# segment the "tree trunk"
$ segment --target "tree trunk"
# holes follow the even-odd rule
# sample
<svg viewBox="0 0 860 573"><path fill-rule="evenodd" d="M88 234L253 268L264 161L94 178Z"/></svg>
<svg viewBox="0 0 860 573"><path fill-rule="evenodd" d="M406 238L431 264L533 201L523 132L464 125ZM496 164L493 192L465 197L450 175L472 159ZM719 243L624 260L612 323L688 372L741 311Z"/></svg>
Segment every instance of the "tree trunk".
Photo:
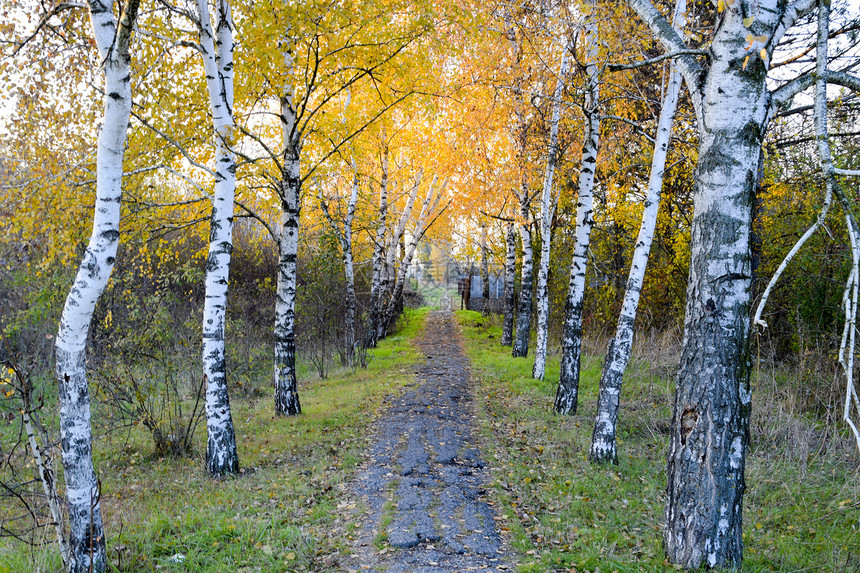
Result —
<svg viewBox="0 0 860 573"><path fill-rule="evenodd" d="M235 157L230 147L233 137L233 59L232 23L228 0L219 0L214 34L209 13L208 0L197 0L199 20L199 36L215 136L215 181L210 228L210 238L206 270L202 334L203 342L202 358L206 387L206 414L208 438L207 443L206 466L208 472L213 475L238 472L239 468L235 434L232 420L226 380L225 331L229 269L232 250L232 232L235 191Z"/></svg>
<svg viewBox="0 0 860 573"><path fill-rule="evenodd" d="M743 68L739 64L748 54L744 48L749 30L743 25L740 10L728 9L713 41L713 58L704 87L700 138L691 237L691 263L686 306L684 343L678 376L669 452L665 542L669 561L687 567L740 567L742 556L742 499L745 488L744 471L746 449L748 444L750 401L748 346L751 274L750 229L758 163L769 98L765 83L766 69L758 57ZM775 0L761 4L760 35L773 31L772 14L778 13Z"/></svg>
<svg viewBox="0 0 860 573"><path fill-rule="evenodd" d="M344 347L347 365L352 366L354 357L356 300L354 281L354 271L352 251L352 227L358 195L359 182L357 169L353 160L352 165L354 172L353 186L347 206L347 211L344 221L344 227L342 232L329 210L328 203L321 191L319 197L322 210L332 230L337 236L341 246L346 284L346 305L344 321Z"/></svg>
<svg viewBox="0 0 860 573"><path fill-rule="evenodd" d="M545 372L546 354L547 349L549 309L548 304L548 280L551 245L551 225L554 208L552 197L552 187L557 158L558 129L560 118L561 100L564 94L565 82L569 68L570 52L573 48L572 44L564 45L557 84L555 88L547 153L547 163L541 198L541 255L536 296L537 300L537 315L535 361L533 367L533 378L543 380Z"/></svg>
<svg viewBox="0 0 860 573"><path fill-rule="evenodd" d="M396 269L397 253L402 240L417 197L418 189L423 178L423 171L419 171L415 178L414 182L403 211L394 230L386 255L384 278L382 285L380 303L380 317L377 334L380 339L385 337L392 320L397 313L396 308L400 302L394 298L398 273Z"/></svg>
<svg viewBox="0 0 860 573"><path fill-rule="evenodd" d="M128 3L118 25L113 16L113 3L100 0L89 0L89 6L95 39L102 60L105 93L103 122L98 141L96 191L92 234L71 290L68 294L60 321L56 342L56 373L59 390L61 450L70 530L69 549L69 570L73 573L103 572L107 570L106 544L100 508L100 489L93 462L90 399L87 380L86 351L88 334L95 307L107 284L113 268L118 247L124 151L132 101L129 44L139 5L137 0Z"/></svg>
<svg viewBox="0 0 860 573"><path fill-rule="evenodd" d="M296 123L297 115L294 107L292 90L289 86L281 101L281 116L284 145L281 186L279 190L282 212L279 239L279 255L274 334L274 386L275 412L279 415L299 415L301 411L296 379L295 308L298 246L301 202L300 154L301 142ZM289 53L285 56L287 68L292 67L292 59Z"/></svg>
<svg viewBox="0 0 860 573"><path fill-rule="evenodd" d="M533 255L532 254L531 235L528 206L525 201L529 192L523 188L523 198L521 202L521 215L523 219L520 225L520 235L522 246L522 259L521 282L515 338L512 347L512 357L526 357L528 353L530 334L530 328L532 308Z"/></svg>
<svg viewBox="0 0 860 573"><path fill-rule="evenodd" d="M408 243L403 244L403 255L393 288L381 325L382 329L387 332L403 309L403 292L407 276L407 272L418 244L432 223L426 222L432 212L436 209L447 185L447 178L442 184L437 193L435 177L428 189L422 202L421 209L416 221L414 230ZM408 207L409 212L411 212L421 175L420 174L415 183ZM401 239L405 239L405 222L402 222L399 234Z"/></svg>
<svg viewBox="0 0 860 573"><path fill-rule="evenodd" d="M504 297L504 313L503 330L501 340L501 344L505 346L512 345L513 339L514 314L515 308L515 297L514 286L516 266L516 238L514 230L514 225L512 222L507 224L506 241L506 255Z"/></svg>
<svg viewBox="0 0 860 573"><path fill-rule="evenodd" d="M745 457L749 439L750 388L749 381L749 312L752 265L750 247L752 214L761 144L770 114L813 81L808 75L789 82L770 95L767 89L767 61L787 31L815 2L760 1L752 18L747 12L747 4L733 3L723 6L704 68L693 56L679 55L677 62L690 91L696 111L700 134L691 237L691 259L686 308L684 340L677 382L669 452L664 541L668 560L685 568L742 566L742 509ZM683 51L687 46L648 0L627 0L668 52Z"/></svg>
<svg viewBox="0 0 860 573"><path fill-rule="evenodd" d="M673 64L669 68L668 80L658 123L648 187L641 224L632 259L622 309L618 320L615 337L610 341L603 367L599 388L597 411L589 458L594 462L608 462L617 463L616 432L620 394L624 374L631 355L636 314L658 214L667 153L671 136L672 124L680 91L681 75ZM675 29L679 30L684 27L685 0L677 0L675 10Z"/></svg>
<svg viewBox="0 0 860 573"><path fill-rule="evenodd" d="M366 337L366 343L368 347L376 347L378 335L378 325L380 316L381 296L385 259L385 244L386 216L388 207L387 200L388 174L388 147L386 142L383 150L381 183L380 188L379 219L377 226L373 259L373 264L370 301L369 320Z"/></svg>
<svg viewBox="0 0 860 573"><path fill-rule="evenodd" d="M555 411L562 414L575 414L578 406L578 392L581 351L583 302L590 235L593 224L592 214L593 190L600 131L598 109L599 102L597 57L598 41L598 29L596 24L588 23L585 30L588 83L585 106L587 121L587 131L584 137L579 179L576 226L576 239L571 267L568 293L565 306L565 316L562 339L562 352L560 376L554 407Z"/></svg>
<svg viewBox="0 0 860 573"><path fill-rule="evenodd" d="M347 295L346 306L345 329L346 330L344 343L346 348L347 358L349 365L353 365L355 354L355 327L356 299L352 250L352 225L355 214L359 184L358 173L356 171L344 226L342 245L345 271Z"/></svg>
<svg viewBox="0 0 860 573"><path fill-rule="evenodd" d="M487 242L487 233L488 231L486 223L482 223L481 228L481 270L483 307L482 312L486 314L490 312L490 293L489 270Z"/></svg>

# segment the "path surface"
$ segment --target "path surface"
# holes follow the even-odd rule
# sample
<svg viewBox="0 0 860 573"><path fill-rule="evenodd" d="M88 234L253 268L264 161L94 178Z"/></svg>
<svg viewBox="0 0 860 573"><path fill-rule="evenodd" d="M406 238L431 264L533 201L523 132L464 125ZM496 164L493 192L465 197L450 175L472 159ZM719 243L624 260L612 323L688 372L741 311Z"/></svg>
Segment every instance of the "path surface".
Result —
<svg viewBox="0 0 860 573"><path fill-rule="evenodd" d="M463 352L458 329L450 312L438 311L429 314L419 348L428 358L416 368L416 379L382 416L377 425L377 435L365 467L353 485L353 493L362 500L367 509L352 558L351 570L393 573L435 573L510 570L505 560L505 548L495 523L493 510L485 500L486 471L472 439L474 414L473 399L467 360ZM381 551L375 543L385 533L388 545Z"/></svg>

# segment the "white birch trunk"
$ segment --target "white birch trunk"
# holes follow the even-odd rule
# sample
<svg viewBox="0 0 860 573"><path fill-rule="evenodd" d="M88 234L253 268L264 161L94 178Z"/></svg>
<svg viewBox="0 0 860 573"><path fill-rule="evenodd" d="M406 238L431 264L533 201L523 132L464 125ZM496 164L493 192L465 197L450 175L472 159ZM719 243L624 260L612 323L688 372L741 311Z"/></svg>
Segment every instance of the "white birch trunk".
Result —
<svg viewBox="0 0 860 573"><path fill-rule="evenodd" d="M281 185L279 192L282 212L279 239L279 257L276 296L274 339L274 384L275 410L277 415L297 415L301 413L297 384L295 361L296 357L295 336L295 307L298 247L301 201L300 155L301 151L301 138L298 129L293 90L290 85L281 99L281 115L284 150L282 161ZM292 69L293 63L292 57L288 52L285 56L285 63L288 69Z"/></svg>
<svg viewBox="0 0 860 573"><path fill-rule="evenodd" d="M592 215L593 191L600 130L598 109L599 101L599 83L597 62L598 54L598 26L590 21L585 27L586 71L588 78L585 107L587 127L584 137L578 187L575 246L572 260L568 293L566 301L562 340L562 351L560 375L554 406L556 412L564 414L575 414L577 409L582 330L582 319L588 251L593 220Z"/></svg>
<svg viewBox="0 0 860 573"><path fill-rule="evenodd" d="M358 196L359 181L357 171L354 180L345 221L342 245L346 279L347 297L347 305L345 321L346 335L345 343L347 352L348 361L351 366L354 362L356 298L354 279L354 272L352 250L352 228Z"/></svg>
<svg viewBox="0 0 860 573"><path fill-rule="evenodd" d="M346 314L344 320L345 327L344 342L348 364L353 366L355 339L355 328L356 298L354 282L354 269L352 251L352 226L358 197L359 181L357 169L353 160L354 177L351 194L347 206L347 211L344 221L344 227L342 231L330 213L327 202L320 192L320 202L325 216L332 230L336 234L341 245L346 283Z"/></svg>
<svg viewBox="0 0 860 573"><path fill-rule="evenodd" d="M631 355L636 314L658 215L667 153L671 135L673 119L677 105L681 86L681 76L674 64L670 63L668 79L659 117L647 193L645 199L641 225L634 250L623 302L617 325L615 337L610 341L599 386L597 411L590 452L590 459L595 462L608 462L617 463L616 432L620 394L624 374ZM674 27L679 34L684 25L685 0L677 0L675 8Z"/></svg>
<svg viewBox="0 0 860 573"><path fill-rule="evenodd" d="M501 341L502 346L510 346L513 342L513 332L515 308L515 296L514 287L516 267L516 238L513 221L507 224L506 237L506 253L505 276L504 296L503 327Z"/></svg>
<svg viewBox="0 0 860 573"><path fill-rule="evenodd" d="M214 131L215 157L215 184L210 225L210 238L206 269L203 321L203 368L206 381L206 414L208 438L207 442L206 469L213 476L239 472L239 468L235 434L231 414L226 378L225 329L230 260L232 251L232 226L236 181L235 177L236 163L231 147L234 135L233 108L233 47L231 10L227 0L217 0L215 30L210 19L208 0L196 0L199 19L199 36Z"/></svg>
<svg viewBox="0 0 860 573"><path fill-rule="evenodd" d="M533 378L543 380L545 371L548 331L549 308L548 303L548 279L551 245L551 225L554 209L554 202L552 196L553 177L558 157L557 145L561 103L569 68L570 53L573 48L572 43L563 47L562 58L553 100L549 139L547 147L547 162L542 191L540 220L541 226L541 256L538 277L536 297L537 308L536 343Z"/></svg>
<svg viewBox="0 0 860 573"><path fill-rule="evenodd" d="M776 44L813 2L798 0L790 4L776 0L760 0L753 14L746 14L746 3L726 3L708 53L708 64L703 68L693 56L681 55L677 61L692 96L700 129L700 138L691 239L691 261L682 356L679 369L670 441L664 544L669 561L689 569L703 566L740 568L742 559L742 505L745 486L744 469L749 437L750 390L749 377L749 312L752 268L750 246L753 201L762 142L773 108L811 84L809 76L790 81L771 95L767 89L767 62ZM667 51L678 52L687 46L648 0L627 0ZM860 87L860 79L840 74L816 73L817 78ZM859 253L852 244L856 264ZM845 300L856 298L856 289ZM849 228L857 228L848 218Z"/></svg>
<svg viewBox="0 0 860 573"><path fill-rule="evenodd" d="M528 201L528 190L524 186L520 200L521 221L520 226L520 235L522 250L521 283L517 314L516 330L512 348L512 357L526 357L528 353L530 334L530 328L532 309L533 255L531 240L530 215Z"/></svg>
<svg viewBox="0 0 860 573"><path fill-rule="evenodd" d="M407 272L419 242L433 222L428 220L438 206L447 185L447 178L437 190L435 177L429 186L422 203L421 209L415 223L415 227L409 241L403 249L403 255L381 326L385 332L392 326L402 306L402 296L407 276ZM414 203L414 199L420 179L420 174L413 189L408 206L410 212ZM401 219L401 227L404 231L399 233L401 238L404 238L405 227L404 219Z"/></svg>
<svg viewBox="0 0 860 573"><path fill-rule="evenodd" d="M836 178L837 171L833 162L828 136L826 78L828 74L828 49L830 6L828 2L819 2L816 78L815 87L814 120L818 154L826 180L827 198L831 197L835 191L843 208L846 220L846 225L852 249L852 267L844 290L842 302L845 315L845 322L838 356L846 381L846 397L843 412L843 419L852 431L858 447L860 449L860 430L852 418L852 411L856 410L860 415L860 402L854 380L854 365L856 349L856 331L858 296L860 288L860 234L850 201ZM823 219L826 213L823 208L819 220Z"/></svg>
<svg viewBox="0 0 860 573"><path fill-rule="evenodd" d="M99 133L97 159L96 192L92 233L73 285L65 303L56 340L56 374L59 388L61 446L70 530L69 549L69 570L74 573L102 572L107 570L106 546L99 500L100 492L92 457L91 417L86 365L86 350L88 334L95 307L106 286L113 268L118 247L124 151L132 101L129 44L139 4L138 0L130 1L117 24L113 14L113 2L90 0L89 5L93 31L103 67L105 94L103 124Z"/></svg>
<svg viewBox="0 0 860 573"><path fill-rule="evenodd" d="M488 228L484 221L481 225L481 268L482 290L483 306L482 310L485 314L490 312L490 292L489 267L487 241Z"/></svg>
<svg viewBox="0 0 860 573"><path fill-rule="evenodd" d="M387 225L386 218L388 207L387 197L388 185L388 148L387 143L383 149L382 166L382 172L380 188L379 215L376 232L373 260L370 305L370 314L366 337L368 347L376 347L378 335L378 325L381 313L381 296L385 259L385 238Z"/></svg>
<svg viewBox="0 0 860 573"><path fill-rule="evenodd" d="M762 0L750 28L744 26L743 5L736 3L725 7L710 48L708 68L702 69L694 58L681 58L678 62L696 106L700 137L691 238L691 260L682 355L679 368L670 442L664 542L669 561L686 568L709 567L740 567L742 556L742 509L745 457L749 439L750 398L748 350L750 318L752 211L762 139L766 128L770 98L766 85L766 65L759 55L760 46L749 46L748 35L771 37L785 7L776 0ZM668 51L684 43L646 0L630 0L630 4L649 25Z"/></svg>
<svg viewBox="0 0 860 573"><path fill-rule="evenodd" d="M398 298L395 293L399 273L396 266L397 255L416 201L419 187L423 179L423 171L419 171L414 181L404 209L393 230L390 241L387 247L380 300L380 317L377 332L377 338L380 339L386 336L396 311Z"/></svg>

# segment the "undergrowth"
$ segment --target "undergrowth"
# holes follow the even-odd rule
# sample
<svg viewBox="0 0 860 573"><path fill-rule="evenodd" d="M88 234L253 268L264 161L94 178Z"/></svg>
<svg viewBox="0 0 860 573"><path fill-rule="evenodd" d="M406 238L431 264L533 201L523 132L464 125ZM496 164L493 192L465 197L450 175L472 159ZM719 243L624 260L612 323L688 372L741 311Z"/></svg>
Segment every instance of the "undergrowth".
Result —
<svg viewBox="0 0 860 573"><path fill-rule="evenodd" d="M355 526L338 506L371 438L370 425L388 397L413 378L410 365L420 357L410 343L423 323L426 310L408 311L399 331L380 342L366 370L334 369L326 379L300 380L299 389L304 413L296 417L275 417L271 391L257 398L244 394L233 400L233 415L242 469L238 476L215 480L205 476L201 454L188 458L154 457L150 438L139 424L125 433L111 433L95 441L94 457L102 487L101 500L112 570L122 572L156 571L234 572L305 571L337 571ZM63 569L53 544L34 548L7 541L0 549L0 572L57 571ZM205 452L205 423L196 431L197 452Z"/></svg>
<svg viewBox="0 0 860 573"><path fill-rule="evenodd" d="M531 379L532 359L512 359L509 347L500 347L500 329L476 312L458 312L469 356L480 380L479 423L488 448L485 453L494 474L488 491L495 500L501 526L509 533L512 545L520 554L520 572L609 572L668 571L676 569L665 561L661 546L669 426L674 385L669 366L635 358L625 377L619 423L619 465L597 466L587 461L594 420L601 359L588 354L583 359L578 415L560 417L551 412L558 376L558 356L550 356L545 381ZM766 439L759 440L755 433L790 420L809 434L818 422L784 408L784 392L772 380L786 374L759 369L754 383L753 446L747 461L747 491L744 509L745 560L741 571L860 571L860 466L845 431L831 428L829 445L821 450L818 443L801 453L787 431L781 443L778 431L768 431Z"/></svg>

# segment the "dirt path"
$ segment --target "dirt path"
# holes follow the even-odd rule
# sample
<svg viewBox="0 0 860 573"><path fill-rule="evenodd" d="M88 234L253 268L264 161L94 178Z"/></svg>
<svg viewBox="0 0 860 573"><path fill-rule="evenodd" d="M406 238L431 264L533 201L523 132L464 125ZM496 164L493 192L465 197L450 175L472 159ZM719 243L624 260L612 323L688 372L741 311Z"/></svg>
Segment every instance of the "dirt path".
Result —
<svg viewBox="0 0 860 573"><path fill-rule="evenodd" d="M467 360L462 349L459 331L449 311L429 313L423 337L417 344L428 359L416 367L416 379L379 420L376 437L365 468L352 486L353 492L368 508L357 536L350 569L357 571L435 573L467 571L494 571L510 569L505 560L505 547L495 523L493 510L485 500L486 471L472 439L474 431L474 407ZM384 532L387 536L387 544L381 550L376 543Z"/></svg>

